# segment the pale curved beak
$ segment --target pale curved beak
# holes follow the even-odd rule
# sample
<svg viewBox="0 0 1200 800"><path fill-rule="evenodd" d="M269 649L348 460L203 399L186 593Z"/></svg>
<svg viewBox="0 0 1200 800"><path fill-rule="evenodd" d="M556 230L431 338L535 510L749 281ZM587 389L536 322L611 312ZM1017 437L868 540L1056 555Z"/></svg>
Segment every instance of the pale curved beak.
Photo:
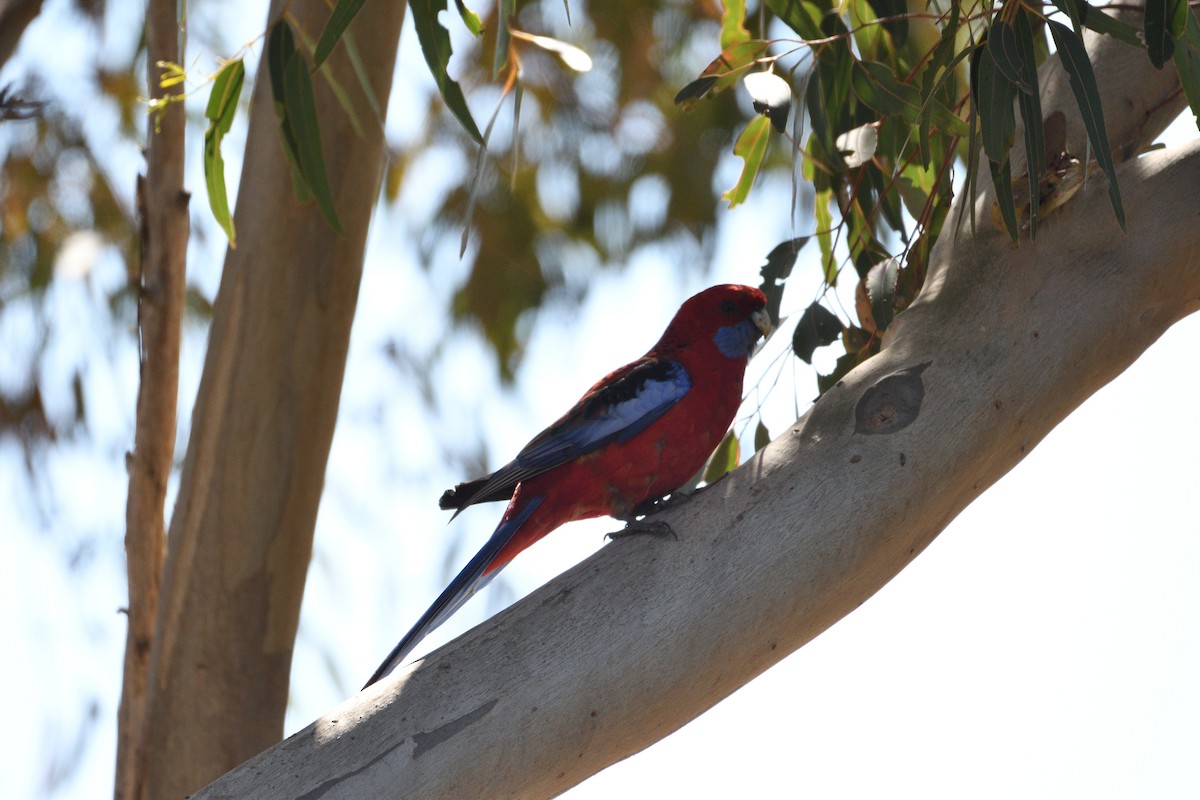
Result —
<svg viewBox="0 0 1200 800"><path fill-rule="evenodd" d="M761 333L764 338L768 337L773 329L769 315L766 309L762 308L752 312L750 319Z"/></svg>

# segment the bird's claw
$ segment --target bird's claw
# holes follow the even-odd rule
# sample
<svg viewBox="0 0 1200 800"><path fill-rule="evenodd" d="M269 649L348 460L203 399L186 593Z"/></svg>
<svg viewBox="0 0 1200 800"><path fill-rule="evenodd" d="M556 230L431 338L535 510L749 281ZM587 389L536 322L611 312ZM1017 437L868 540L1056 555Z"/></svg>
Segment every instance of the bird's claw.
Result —
<svg viewBox="0 0 1200 800"><path fill-rule="evenodd" d="M606 534L606 538L614 540L631 536L646 534L656 536L669 537L673 540L678 541L678 536L670 525L663 521L655 521L628 519L624 529Z"/></svg>

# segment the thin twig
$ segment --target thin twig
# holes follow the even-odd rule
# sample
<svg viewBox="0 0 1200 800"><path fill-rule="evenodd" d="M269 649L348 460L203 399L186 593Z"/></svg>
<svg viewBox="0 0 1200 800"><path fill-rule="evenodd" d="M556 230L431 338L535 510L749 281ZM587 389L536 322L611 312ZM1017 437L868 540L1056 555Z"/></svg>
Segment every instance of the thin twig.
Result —
<svg viewBox="0 0 1200 800"><path fill-rule="evenodd" d="M129 589L127 641L119 721L117 771L115 793L117 800L136 800L144 794L146 733L153 692L149 677L155 621L163 569L165 543L164 502L175 442L179 360L187 242L189 234L188 196L183 187L185 115L182 102L172 104L161 115L156 133L154 121L148 118L147 173L137 181L141 231L140 282L135 288L138 298L140 377L133 451L126 456L129 481L126 520L126 548ZM182 63L182 34L175 0L147 0L147 80L149 97L182 92L182 84L164 89L158 84L158 62Z"/></svg>

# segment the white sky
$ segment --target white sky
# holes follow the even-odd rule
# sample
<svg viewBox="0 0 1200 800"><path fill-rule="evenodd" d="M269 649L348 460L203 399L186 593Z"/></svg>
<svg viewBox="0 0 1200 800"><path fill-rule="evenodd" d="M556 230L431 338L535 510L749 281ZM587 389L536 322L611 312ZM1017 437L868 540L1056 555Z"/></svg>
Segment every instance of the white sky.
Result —
<svg viewBox="0 0 1200 800"><path fill-rule="evenodd" d="M1187 422L1200 386L1195 367L1200 317L1179 323L1136 364L1072 415L1004 479L964 512L910 567L848 618L676 735L568 792L570 800L619 796L870 798L1195 798L1200 792L1200 530L1196 433ZM427 272L413 262L392 210L381 210L374 226L295 660L289 734L351 694L496 524L500 507L476 508L448 527L435 502L441 490L464 477L445 464L443 447L458 451L483 434L497 465L572 403L597 377L647 349L683 298L711 282L755 282L765 253L787 233L786 209L765 200L727 215L723 249L706 277L645 255L622 274L598 277L578 314L548 312L538 320L514 395L501 392L480 341L458 336L436 381L456 400L435 419L379 350L397 335L420 350L431 345L444 324L429 297L444 297L461 277L452 264ZM116 610L125 601L120 540L124 500L123 457L137 376L131 343L118 344L112 368L93 370L110 405L95 397L98 447L64 445L46 459L47 484L29 498L17 448L0 441L0 578L9 613L0 616L0 639L11 644L0 675L12 721L0 742L8 768L0 771L0 798L39 797L46 784L47 757L80 735L79 768L52 796L88 799L110 793L124 625ZM417 652L437 646L596 549L615 522L569 525L526 553ZM816 392L812 374L799 364L794 391L790 365L766 412L771 432L781 431ZM61 308L77 309L99 301L104 264L91 284L64 284ZM192 330L185 355L185 412L196 387L203 338ZM201 285L214 282L213 245L197 244L193 258ZM426 74L409 28L402 49L409 74ZM784 309L800 310L817 290L790 289ZM39 509L38 498L61 510L48 520ZM72 557L86 568L68 571Z"/></svg>

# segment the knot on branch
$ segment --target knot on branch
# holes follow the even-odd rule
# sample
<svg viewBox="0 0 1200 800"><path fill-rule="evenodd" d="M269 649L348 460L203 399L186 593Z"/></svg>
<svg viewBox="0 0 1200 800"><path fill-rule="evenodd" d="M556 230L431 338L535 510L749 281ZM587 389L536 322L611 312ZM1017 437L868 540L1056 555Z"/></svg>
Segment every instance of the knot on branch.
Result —
<svg viewBox="0 0 1200 800"><path fill-rule="evenodd" d="M924 395L924 388L921 374L932 362L924 363L886 376L865 391L855 407L855 432L863 434L890 434L909 426L918 416Z"/></svg>

